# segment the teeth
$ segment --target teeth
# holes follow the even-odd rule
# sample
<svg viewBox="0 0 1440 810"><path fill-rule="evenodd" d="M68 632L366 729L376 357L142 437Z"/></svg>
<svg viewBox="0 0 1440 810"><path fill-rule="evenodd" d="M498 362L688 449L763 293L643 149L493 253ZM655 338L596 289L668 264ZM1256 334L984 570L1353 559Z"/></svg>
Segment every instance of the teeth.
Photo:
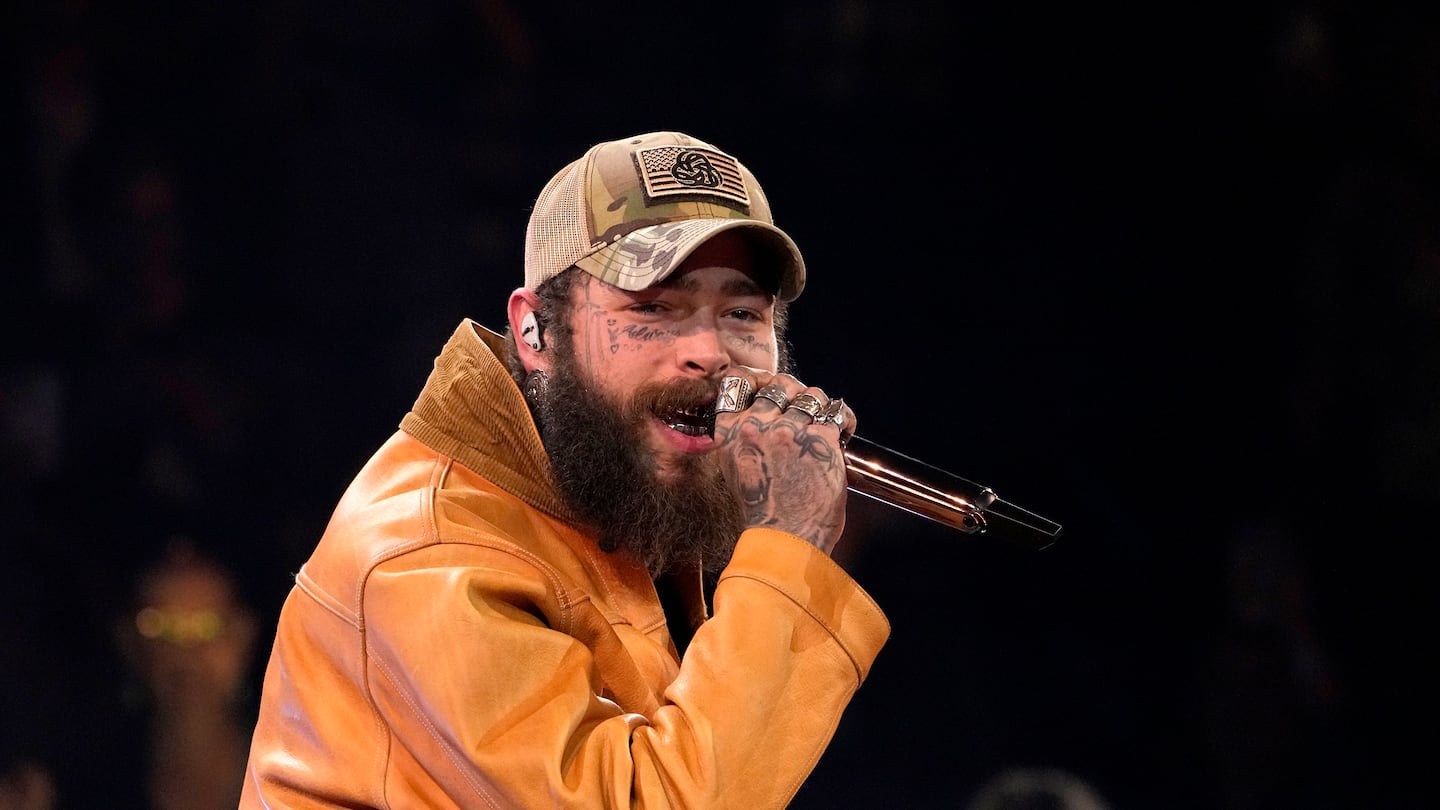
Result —
<svg viewBox="0 0 1440 810"><path fill-rule="evenodd" d="M713 425L713 409L707 406L700 406L673 410L666 414L661 416L662 421L671 429L689 436L705 436L710 435Z"/></svg>

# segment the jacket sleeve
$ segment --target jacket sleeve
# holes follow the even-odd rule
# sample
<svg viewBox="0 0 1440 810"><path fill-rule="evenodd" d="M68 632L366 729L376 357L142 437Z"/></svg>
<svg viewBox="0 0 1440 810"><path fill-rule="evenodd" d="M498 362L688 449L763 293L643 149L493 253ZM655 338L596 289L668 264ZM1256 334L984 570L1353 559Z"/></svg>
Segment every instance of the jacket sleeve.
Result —
<svg viewBox="0 0 1440 810"><path fill-rule="evenodd" d="M785 807L811 771L833 735L841 715L888 636L889 624L868 595L829 557L799 537L766 528L746 531L716 588L713 617L702 625L686 652L680 675L665 692L669 700L651 724L636 730L633 746L638 784L672 780L676 807Z"/></svg>
<svg viewBox="0 0 1440 810"><path fill-rule="evenodd" d="M363 634L371 702L391 735L383 782L413 798L414 806L761 808L785 806L818 760L850 699L888 635L889 626L872 601L831 559L797 537L770 530L746 531L716 590L713 617L700 628L662 699L640 709L616 702L595 661L613 633L590 604L562 604L568 593L524 561L496 556L482 564L379 567L366 584Z"/></svg>

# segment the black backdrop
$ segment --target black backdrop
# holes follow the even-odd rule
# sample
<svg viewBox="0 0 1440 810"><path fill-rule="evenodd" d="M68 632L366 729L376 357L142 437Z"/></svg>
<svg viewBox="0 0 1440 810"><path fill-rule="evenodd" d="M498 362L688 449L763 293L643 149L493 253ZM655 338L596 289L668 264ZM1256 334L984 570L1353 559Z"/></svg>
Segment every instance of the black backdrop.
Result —
<svg viewBox="0 0 1440 810"><path fill-rule="evenodd" d="M1088 779L1117 807L1405 806L1419 800L1420 753L1397 742L1430 708L1414 624L1429 517L1440 495L1440 420L1434 407L1440 300L1440 28L1434 14L1382 3L1294 2L1165 5L888 2L739 3L618 9L565 0L366 3L153 3L129 12L87 3L24 2L7 12L3 328L7 555L21 593L13 634L74 665L135 565L171 534L193 535L235 565L261 609L274 611L351 473L396 424L461 316L500 326L505 295L519 283L524 217L541 183L592 142L654 129L683 129L741 157L763 180L778 220L805 250L812 277L791 324L800 373L856 407L864 435L967 477L1066 526L1061 544L1040 554L956 533L857 498L842 559L888 611L895 633L796 807L956 807L991 773L1013 764L1062 766ZM106 670L81 666L56 681L18 669L7 711L46 713L108 689ZM57 723L47 739L104 782L95 734Z"/></svg>

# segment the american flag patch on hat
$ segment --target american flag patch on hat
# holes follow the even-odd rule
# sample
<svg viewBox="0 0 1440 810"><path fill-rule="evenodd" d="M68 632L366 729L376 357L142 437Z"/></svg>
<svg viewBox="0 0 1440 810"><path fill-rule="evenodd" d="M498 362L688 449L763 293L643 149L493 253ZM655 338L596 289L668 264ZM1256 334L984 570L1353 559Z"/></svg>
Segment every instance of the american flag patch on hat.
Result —
<svg viewBox="0 0 1440 810"><path fill-rule="evenodd" d="M698 147L666 145L641 149L635 154L636 165L641 177L646 197L655 202L663 202L666 197L681 197L687 200L700 200L711 198L728 205L737 205L748 209L750 200L738 162L730 156L715 150Z"/></svg>

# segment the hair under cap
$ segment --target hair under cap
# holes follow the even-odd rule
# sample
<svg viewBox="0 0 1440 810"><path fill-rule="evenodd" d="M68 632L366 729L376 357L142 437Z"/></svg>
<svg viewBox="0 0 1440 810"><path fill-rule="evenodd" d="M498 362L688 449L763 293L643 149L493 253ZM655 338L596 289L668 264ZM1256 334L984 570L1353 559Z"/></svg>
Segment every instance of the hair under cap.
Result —
<svg viewBox="0 0 1440 810"><path fill-rule="evenodd" d="M528 222L524 258L526 287L531 290L574 265L619 288L635 292L665 279L704 241L725 230L743 230L759 250L775 259L778 271L777 299L785 302L797 298L805 284L805 267L798 248L790 237L774 225L768 202L753 174L735 158L702 141L678 132L656 132L594 145L582 157L563 168L541 191Z"/></svg>

